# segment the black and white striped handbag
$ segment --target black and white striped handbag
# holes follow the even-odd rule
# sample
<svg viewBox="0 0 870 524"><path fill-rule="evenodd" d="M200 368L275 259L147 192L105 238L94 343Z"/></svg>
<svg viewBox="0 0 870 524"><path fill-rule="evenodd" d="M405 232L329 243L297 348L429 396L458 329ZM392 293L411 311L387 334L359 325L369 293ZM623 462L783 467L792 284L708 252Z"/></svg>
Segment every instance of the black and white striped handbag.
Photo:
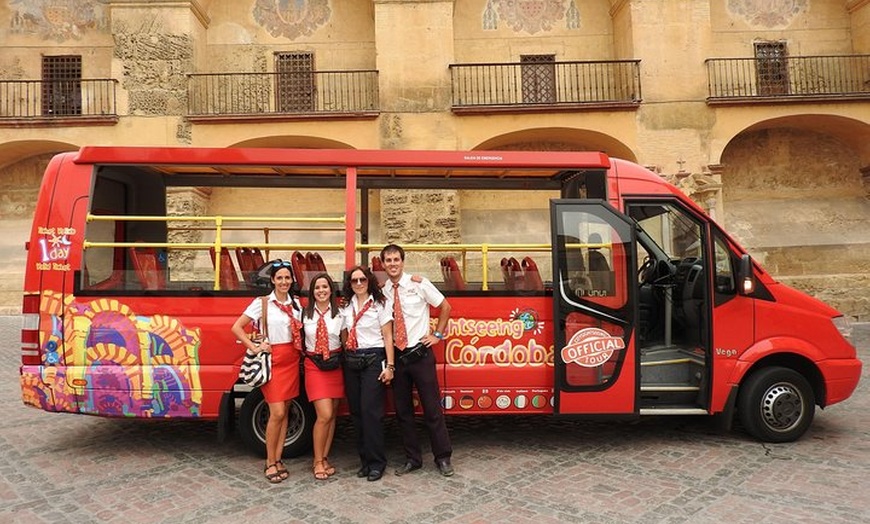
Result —
<svg viewBox="0 0 870 524"><path fill-rule="evenodd" d="M267 383L271 377L271 353L263 351L259 352L254 352L248 348L245 353L240 370L239 375L243 382L252 387L259 387Z"/></svg>
<svg viewBox="0 0 870 524"><path fill-rule="evenodd" d="M239 373L240 379L246 384L253 387L259 387L267 383L271 378L271 353L263 351L257 352L247 349L243 358ZM261 314L259 335L264 339L268 339L267 315L268 297L264 296L261 299Z"/></svg>

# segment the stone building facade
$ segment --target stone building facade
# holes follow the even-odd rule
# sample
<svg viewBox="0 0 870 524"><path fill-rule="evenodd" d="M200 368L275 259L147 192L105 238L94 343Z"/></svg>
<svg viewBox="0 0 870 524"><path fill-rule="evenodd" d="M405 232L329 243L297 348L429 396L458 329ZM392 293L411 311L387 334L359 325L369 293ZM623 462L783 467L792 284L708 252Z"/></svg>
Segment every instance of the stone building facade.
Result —
<svg viewBox="0 0 870 524"><path fill-rule="evenodd" d="M0 232L1 309L18 310L29 221L43 170L52 154L89 145L215 146L473 150L599 150L646 165L678 184L729 230L778 278L824 299L855 318L870 318L870 0L294 0L11 0L0 5ZM494 203L462 192L383 192L373 205L384 209L379 239L447 243L486 238L487 209ZM227 195L173 195L180 208L214 211ZM517 214L538 204L516 201Z"/></svg>

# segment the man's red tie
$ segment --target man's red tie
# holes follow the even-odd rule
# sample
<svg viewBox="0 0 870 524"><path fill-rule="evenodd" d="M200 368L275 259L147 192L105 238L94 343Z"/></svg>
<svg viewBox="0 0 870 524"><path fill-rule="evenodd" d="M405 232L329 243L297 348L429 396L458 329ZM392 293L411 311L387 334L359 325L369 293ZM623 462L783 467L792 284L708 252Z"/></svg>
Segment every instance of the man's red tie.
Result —
<svg viewBox="0 0 870 524"><path fill-rule="evenodd" d="M393 286L394 293L393 300L394 330L395 338L394 343L396 348L403 350L407 347L408 343L407 333L399 295L399 286L395 283Z"/></svg>

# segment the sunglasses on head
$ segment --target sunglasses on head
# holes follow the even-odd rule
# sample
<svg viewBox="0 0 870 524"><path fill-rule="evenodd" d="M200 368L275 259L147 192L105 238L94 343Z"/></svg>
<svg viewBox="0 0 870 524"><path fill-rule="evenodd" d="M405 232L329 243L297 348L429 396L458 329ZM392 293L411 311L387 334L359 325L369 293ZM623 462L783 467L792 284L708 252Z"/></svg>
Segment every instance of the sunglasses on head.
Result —
<svg viewBox="0 0 870 524"><path fill-rule="evenodd" d="M350 281L351 283L358 284L366 283L368 279L366 278L368 277L360 277L358 278L351 278Z"/></svg>
<svg viewBox="0 0 870 524"><path fill-rule="evenodd" d="M284 261L279 259L271 263L272 268L273 267L291 267L291 263L287 261Z"/></svg>

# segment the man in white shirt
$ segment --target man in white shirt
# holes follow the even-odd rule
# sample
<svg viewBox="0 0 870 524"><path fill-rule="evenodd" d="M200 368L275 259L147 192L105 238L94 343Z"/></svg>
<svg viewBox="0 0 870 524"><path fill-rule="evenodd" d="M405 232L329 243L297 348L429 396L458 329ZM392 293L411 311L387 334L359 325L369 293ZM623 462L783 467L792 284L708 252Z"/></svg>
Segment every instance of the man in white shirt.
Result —
<svg viewBox="0 0 870 524"><path fill-rule="evenodd" d="M383 248L380 255L389 279L383 287L387 308L393 311L394 343L397 357L395 375L392 384L397 417L399 423L406 460L405 464L396 470L396 475L403 475L422 467L422 454L414 424L414 409L412 391L416 385L422 407L436 465L443 476L452 476L454 472L451 462L452 449L441 405L441 396L436 369L436 360L433 350L442 339L452 308L442 293L427 279L404 274L405 252L399 245L391 244ZM440 310L436 330L430 333L430 306Z"/></svg>

